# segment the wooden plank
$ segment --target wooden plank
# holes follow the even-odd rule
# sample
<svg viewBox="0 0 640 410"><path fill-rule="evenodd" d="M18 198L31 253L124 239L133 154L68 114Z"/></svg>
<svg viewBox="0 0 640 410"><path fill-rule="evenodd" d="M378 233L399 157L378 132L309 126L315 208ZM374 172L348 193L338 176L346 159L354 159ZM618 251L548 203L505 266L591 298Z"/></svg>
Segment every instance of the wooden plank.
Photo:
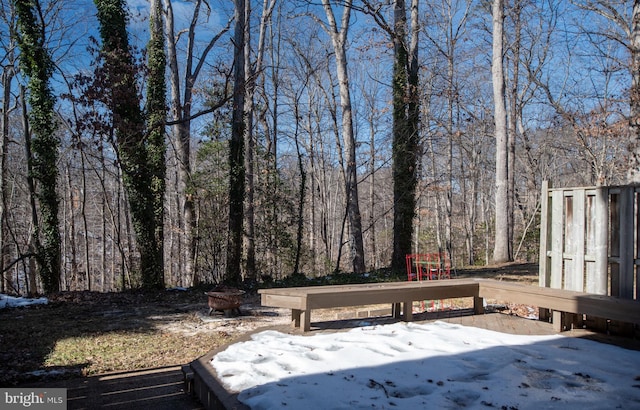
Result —
<svg viewBox="0 0 640 410"><path fill-rule="evenodd" d="M474 296L474 302L473 300L474 310L474 314L478 315L484 313L484 298L482 298L478 296Z"/></svg>
<svg viewBox="0 0 640 410"><path fill-rule="evenodd" d="M539 262L539 286L546 287L550 287L550 276L551 272L550 265L550 260L548 256L548 251L550 251L550 234L551 232L549 228L551 221L550 209L549 205L550 201L549 193L550 183L548 180L544 180L542 184L540 202L541 200L541 214L540 237Z"/></svg>
<svg viewBox="0 0 640 410"><path fill-rule="evenodd" d="M621 238L620 234L621 228L620 226L621 222L620 212L621 208L621 201L619 189L610 191L610 235L609 242L610 256L609 260L610 278L610 284L608 294L615 296L619 296L620 285L619 281L620 275L620 256L621 246L620 242Z"/></svg>
<svg viewBox="0 0 640 410"><path fill-rule="evenodd" d="M562 288L563 280L563 243L564 207L564 198L563 191L559 190L552 191L552 215L551 238L551 271L550 282L549 284L551 288Z"/></svg>
<svg viewBox="0 0 640 410"><path fill-rule="evenodd" d="M565 289L580 291L584 291L584 271L585 249L585 241L586 229L585 225L586 217L586 204L585 206L586 197L584 189L574 190L573 197L573 216L571 233L572 239L572 250L573 256L572 269L566 273Z"/></svg>
<svg viewBox="0 0 640 410"><path fill-rule="evenodd" d="M553 311L552 314L552 320L553 330L556 332L560 332L564 330L563 327L563 312L557 311Z"/></svg>
<svg viewBox="0 0 640 410"><path fill-rule="evenodd" d="M264 306L271 306L284 308L299 309L306 309L306 298L304 294L296 296L294 295L289 295L266 293L261 294L261 304Z"/></svg>
<svg viewBox="0 0 640 410"><path fill-rule="evenodd" d="M606 295L608 287L609 268L608 255L609 250L608 245L609 219L609 198L608 189L601 187L597 187L595 194L595 243L593 252L595 257L594 271L592 276L587 276L587 292L597 294Z"/></svg>
<svg viewBox="0 0 640 410"><path fill-rule="evenodd" d="M375 304L396 303L400 302L455 298L472 297L478 294L478 286L477 282L467 283L448 283L454 280L444 280L440 281L424 281L430 286L408 286L400 288L372 288L365 291L361 288L351 289L342 289L335 293L311 293L307 295L309 309L328 308ZM420 284L420 282L410 282L408 283Z"/></svg>
<svg viewBox="0 0 640 410"><path fill-rule="evenodd" d="M623 298L628 299L633 299L634 289L634 264L635 266L634 256L634 196L632 187L626 187L621 189L620 198L620 245L619 254L620 258L619 273L619 286L618 295Z"/></svg>
<svg viewBox="0 0 640 410"><path fill-rule="evenodd" d="M407 322L412 321L413 309L413 301L411 300L405 300L403 303L403 320Z"/></svg>
<svg viewBox="0 0 640 410"><path fill-rule="evenodd" d="M561 288L574 290L573 285L574 259L574 246L575 242L574 231L574 194L580 190L575 189L569 190L563 192L564 211L563 255L564 281L562 284Z"/></svg>
<svg viewBox="0 0 640 410"><path fill-rule="evenodd" d="M585 258L585 268L584 291L589 292L593 292L594 287L594 282L596 271L596 203L595 190L587 193L585 198L586 204L585 213L586 211L585 244L586 251Z"/></svg>
<svg viewBox="0 0 640 410"><path fill-rule="evenodd" d="M297 309L292 309L291 312L291 322L293 327L300 327L303 310Z"/></svg>

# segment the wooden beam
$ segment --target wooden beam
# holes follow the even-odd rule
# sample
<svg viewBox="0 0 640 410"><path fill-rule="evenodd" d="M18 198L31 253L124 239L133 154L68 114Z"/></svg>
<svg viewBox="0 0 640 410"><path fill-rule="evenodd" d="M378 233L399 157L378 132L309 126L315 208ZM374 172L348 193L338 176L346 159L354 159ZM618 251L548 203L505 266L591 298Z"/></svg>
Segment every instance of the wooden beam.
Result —
<svg viewBox="0 0 640 410"><path fill-rule="evenodd" d="M539 286L546 287L550 287L550 276L551 272L550 265L550 260L547 252L550 251L550 230L549 228L551 220L550 209L549 205L550 201L549 194L550 182L545 179L542 183L540 202L541 200L541 214L540 237L539 260Z"/></svg>

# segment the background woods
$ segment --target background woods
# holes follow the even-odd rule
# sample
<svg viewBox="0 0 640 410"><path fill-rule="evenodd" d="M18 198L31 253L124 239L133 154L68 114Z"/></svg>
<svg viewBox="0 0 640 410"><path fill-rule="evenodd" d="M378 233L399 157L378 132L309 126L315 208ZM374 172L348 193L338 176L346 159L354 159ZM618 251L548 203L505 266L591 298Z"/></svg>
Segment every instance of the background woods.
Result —
<svg viewBox="0 0 640 410"><path fill-rule="evenodd" d="M72 289L107 291L136 287L189 286L202 282L272 280L299 273L312 277L342 271L362 272L391 266L401 270L405 252L449 251L456 266L518 259L537 260L541 182L546 179L556 186L612 185L638 181L638 1L491 0L333 1L234 0L228 1L0 0L0 88L2 92L0 162L0 257L2 292L23 294Z"/></svg>

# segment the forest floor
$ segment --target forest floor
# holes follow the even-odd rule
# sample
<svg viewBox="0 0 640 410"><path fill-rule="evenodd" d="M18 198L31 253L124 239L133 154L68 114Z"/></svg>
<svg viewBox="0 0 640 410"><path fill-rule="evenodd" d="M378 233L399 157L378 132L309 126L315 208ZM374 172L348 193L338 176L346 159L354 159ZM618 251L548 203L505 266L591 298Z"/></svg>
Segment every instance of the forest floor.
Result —
<svg viewBox="0 0 640 410"><path fill-rule="evenodd" d="M248 294L241 308L242 316L228 319L216 311L209 317L206 297L203 289L182 291L172 290L149 293L125 292L121 293L65 292L52 296L48 304L0 310L0 386L5 387L114 372L129 372L144 369L170 367L189 363L213 349L232 342L243 335L261 327L285 324L291 319L289 310L261 307L258 294ZM477 277L537 284L538 264L515 263L501 266L471 268L458 270L457 277ZM335 309L320 311L321 319L334 320L344 316L345 312ZM526 316L532 311L526 306L504 306L509 313Z"/></svg>

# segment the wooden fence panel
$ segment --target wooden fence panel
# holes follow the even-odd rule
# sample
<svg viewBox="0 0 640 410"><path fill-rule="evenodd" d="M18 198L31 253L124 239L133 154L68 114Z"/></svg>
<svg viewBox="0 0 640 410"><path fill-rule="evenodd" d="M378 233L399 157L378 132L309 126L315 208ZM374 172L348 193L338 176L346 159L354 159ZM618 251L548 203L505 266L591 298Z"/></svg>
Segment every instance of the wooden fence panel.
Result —
<svg viewBox="0 0 640 410"><path fill-rule="evenodd" d="M572 197L567 197L567 200L571 199L571 215L567 214L567 222L571 216L571 223L566 223L570 228L567 233L567 242L571 244L571 248L567 250L572 254L571 268L566 270L564 288L569 290L584 291L585 255L586 229L585 231L586 215L585 211L586 207L585 199L586 195L584 190L578 190L573 193Z"/></svg>
<svg viewBox="0 0 640 410"><path fill-rule="evenodd" d="M635 186L570 188L552 189L547 182L543 183L542 201L539 286L618 296L627 299L637 299L640 292L640 262L638 258L640 251L640 231L638 221L640 217L640 209L638 202L640 188Z"/></svg>

